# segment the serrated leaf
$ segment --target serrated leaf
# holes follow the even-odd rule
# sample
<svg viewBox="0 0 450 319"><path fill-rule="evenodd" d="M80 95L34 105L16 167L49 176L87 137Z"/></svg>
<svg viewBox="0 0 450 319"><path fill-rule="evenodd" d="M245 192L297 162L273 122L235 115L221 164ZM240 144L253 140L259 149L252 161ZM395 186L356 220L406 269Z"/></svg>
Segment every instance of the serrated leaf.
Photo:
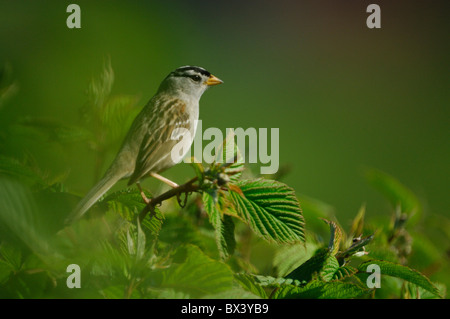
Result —
<svg viewBox="0 0 450 319"><path fill-rule="evenodd" d="M366 271L368 266L372 264L375 264L379 266L381 275L385 275L394 277L402 279L412 283L434 294L435 295L439 296L439 291L431 282L427 277L423 275L419 272L406 266L382 260L370 260L360 264L357 268L359 272L363 278L367 275Z"/></svg>
<svg viewBox="0 0 450 319"><path fill-rule="evenodd" d="M272 297L274 299L347 299L360 297L369 291L353 284L336 281L328 282L314 281L303 287L289 286L282 287L275 292Z"/></svg>
<svg viewBox="0 0 450 319"><path fill-rule="evenodd" d="M234 234L234 223L231 217L227 215L222 215L219 209L218 204L212 196L204 191L202 198L205 210L209 214L209 219L215 230L215 236L220 255L222 259L225 259L232 255L235 249L236 245Z"/></svg>
<svg viewBox="0 0 450 319"><path fill-rule="evenodd" d="M311 281L314 275L320 273L324 266L327 260L330 255L329 249L324 247L317 250L315 254L309 259L304 263L287 275L286 278L290 278L302 282L307 282Z"/></svg>
<svg viewBox="0 0 450 319"><path fill-rule="evenodd" d="M123 218L129 221L134 221L136 217L146 204L145 204L139 191L134 189L128 188L128 189L116 191L110 194L100 201L103 203L107 203L109 209L120 215ZM164 215L156 207L155 211L155 215L151 218L149 213L142 222L142 226L150 230L150 232L155 234L159 232L162 226ZM147 192L146 193L147 198L151 198L151 194Z"/></svg>
<svg viewBox="0 0 450 319"><path fill-rule="evenodd" d="M28 166L24 164L13 158L8 157L0 155L0 176L12 177L19 180L24 183L31 186L38 185L46 185L46 184L42 177L36 172Z"/></svg>
<svg viewBox="0 0 450 319"><path fill-rule="evenodd" d="M320 273L321 278L325 281L329 281L332 280L336 272L339 268L339 263L337 259L332 255L327 258Z"/></svg>
<svg viewBox="0 0 450 319"><path fill-rule="evenodd" d="M214 233L211 231L206 232L199 229L199 226L194 223L190 217L185 214L182 215L168 214L165 219L164 224L158 236L158 243L168 244L171 245L192 244L198 246L204 251L217 251L217 246L214 237Z"/></svg>
<svg viewBox="0 0 450 319"><path fill-rule="evenodd" d="M178 248L173 258L175 260L169 268L155 271L155 275L159 275L160 279L159 288L164 289L170 288L177 292L181 292L187 295L191 298L199 298L203 296L222 292L232 288L233 284L233 275L231 269L226 265L218 261L212 259L206 255L196 246L190 245L185 245L187 246Z"/></svg>
<svg viewBox="0 0 450 319"><path fill-rule="evenodd" d="M128 229L126 235L127 233L126 241L128 254L133 255L137 254L136 253L135 243L130 233L130 229Z"/></svg>
<svg viewBox="0 0 450 319"><path fill-rule="evenodd" d="M235 225L233 220L231 216L227 215L223 215L222 225L220 238L222 243L222 247L226 245L226 250L228 254L223 257L225 258L228 256L233 254L236 246L235 235L234 236L235 230Z"/></svg>
<svg viewBox="0 0 450 319"><path fill-rule="evenodd" d="M300 206L293 189L280 182L262 179L239 181L235 187L239 188L240 192L230 187L229 196L235 207L238 214L251 228L255 233L270 242L285 243L305 242L304 227L304 220Z"/></svg>
<svg viewBox="0 0 450 319"><path fill-rule="evenodd" d="M351 266L347 265L345 266L339 267L334 274L332 280L342 280L346 278L350 277L357 273L358 270Z"/></svg>
<svg viewBox="0 0 450 319"><path fill-rule="evenodd" d="M125 289L124 285L118 285L114 286L110 286L100 290L101 295L106 299L123 299L124 297L124 293Z"/></svg>
<svg viewBox="0 0 450 319"><path fill-rule="evenodd" d="M320 276L324 281L341 280L348 277L353 276L357 271L357 269L348 265L340 267L339 262L335 256L329 256L323 266Z"/></svg>
<svg viewBox="0 0 450 319"><path fill-rule="evenodd" d="M238 273L239 274L234 274L234 277L239 283L243 288L257 296L261 297L262 298L266 298L268 297L263 287L256 281L254 276L246 274Z"/></svg>
<svg viewBox="0 0 450 319"><path fill-rule="evenodd" d="M22 255L20 249L4 243L3 242L0 246L0 263L5 265L9 267L10 269L15 271L19 271L22 266Z"/></svg>
<svg viewBox="0 0 450 319"><path fill-rule="evenodd" d="M434 283L434 284L437 288L439 291L439 295L437 295L433 294L426 290L412 283L408 282L404 282L403 286L402 284L401 297L403 299L436 299L441 298L438 296L445 296L446 286L443 284L438 283Z"/></svg>
<svg viewBox="0 0 450 319"><path fill-rule="evenodd" d="M289 278L284 278L268 276L260 275L247 274L246 276L247 276L251 277L253 282L259 286L269 288L278 288L283 286L284 285L290 285L299 286L306 283L307 282L301 282L298 280L293 279Z"/></svg>
<svg viewBox="0 0 450 319"><path fill-rule="evenodd" d="M98 79L92 79L89 85L87 92L88 98L92 106L96 107L101 109L103 107L106 100L111 92L114 81L114 72L112 68L110 60L107 60L105 63L101 73Z"/></svg>
<svg viewBox="0 0 450 319"><path fill-rule="evenodd" d="M330 252L333 256L337 254L339 250L340 244L342 237L342 231L340 227L334 222L326 219L321 219L330 226L330 239L328 249L329 247Z"/></svg>
<svg viewBox="0 0 450 319"><path fill-rule="evenodd" d="M30 190L16 180L11 180L4 178L0 178L0 234L2 238L8 238L12 241L18 239L32 250L39 253L47 252L51 245L51 242L47 242L48 238L48 231L45 222L40 217L39 210L34 197Z"/></svg>
<svg viewBox="0 0 450 319"><path fill-rule="evenodd" d="M137 231L136 250L136 257L137 259L141 259L143 258L145 254L146 244L146 238L145 234L142 229L139 220L139 218L137 218Z"/></svg>

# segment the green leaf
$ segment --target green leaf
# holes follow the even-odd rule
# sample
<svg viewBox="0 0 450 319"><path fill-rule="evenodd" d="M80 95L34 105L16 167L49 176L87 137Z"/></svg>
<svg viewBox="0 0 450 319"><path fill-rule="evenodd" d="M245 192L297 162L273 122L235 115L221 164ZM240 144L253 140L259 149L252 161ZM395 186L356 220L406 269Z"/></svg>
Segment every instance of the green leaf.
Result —
<svg viewBox="0 0 450 319"><path fill-rule="evenodd" d="M255 284L262 287L271 288L277 288L281 287L285 285L290 285L299 286L305 283L289 278L280 278L269 276L259 275L247 274L244 276L251 277L250 280L252 280L254 284Z"/></svg>
<svg viewBox="0 0 450 319"><path fill-rule="evenodd" d="M2 243L0 246L0 264L7 266L12 270L16 272L20 270L22 266L22 255L20 249L16 248L11 245L7 245L6 243Z"/></svg>
<svg viewBox="0 0 450 319"><path fill-rule="evenodd" d="M43 179L35 170L13 158L8 157L0 155L0 177L4 176L7 177L12 177L30 186L39 185L47 185Z"/></svg>
<svg viewBox="0 0 450 319"><path fill-rule="evenodd" d="M435 295L439 296L439 290L432 284L430 280L419 272L406 266L382 260L370 260L360 264L358 267L357 266L360 276L364 278L368 274L366 273L368 265L374 264L378 265L380 268L381 275L385 275L394 277L402 279L412 283L434 294Z"/></svg>
<svg viewBox="0 0 450 319"><path fill-rule="evenodd" d="M402 286L401 297L403 299L438 299L440 295L441 296L445 296L445 294L446 286L442 284L438 283L434 283L437 288L439 291L439 296L435 294L433 294L426 290L412 283L408 282L404 282Z"/></svg>
<svg viewBox="0 0 450 319"><path fill-rule="evenodd" d="M234 275L234 277L239 283L243 288L257 296L258 296L265 299L268 297L264 289L260 284L255 278L255 276L241 273L239 273Z"/></svg>
<svg viewBox="0 0 450 319"><path fill-rule="evenodd" d="M340 267L335 271L332 280L342 280L346 278L350 277L357 273L358 270L355 268L349 265L344 266Z"/></svg>
<svg viewBox="0 0 450 319"><path fill-rule="evenodd" d="M122 94L116 95L111 94L114 81L114 72L111 66L110 59L106 60L102 71L99 77L90 81L87 93L88 102L80 111L86 125L87 123L94 137L90 146L100 152L110 149L125 135L132 122L140 110L135 107L138 100L138 96L126 95Z"/></svg>
<svg viewBox="0 0 450 319"><path fill-rule="evenodd" d="M340 267L338 259L334 256L329 256L325 262L323 267L320 273L320 276L324 281L341 280L354 275L357 271L357 269L349 265Z"/></svg>
<svg viewBox="0 0 450 319"><path fill-rule="evenodd" d="M106 203L109 209L120 215L123 218L129 221L133 221L138 213L146 206L141 196L139 191L133 188L127 188L112 193L103 198L99 203Z"/></svg>
<svg viewBox="0 0 450 319"><path fill-rule="evenodd" d="M52 242L47 242L49 234L46 228L45 221L41 219L37 205L31 191L15 180L11 180L0 177L0 237L7 238L13 241L18 239L32 250L42 253L50 249Z"/></svg>
<svg viewBox="0 0 450 319"><path fill-rule="evenodd" d="M227 215L222 215L218 207L218 205L210 194L204 192L202 197L203 201L204 207L209 216L209 219L215 230L216 241L219 251L221 258L225 259L232 255L235 249L236 245L234 234L234 223L231 217Z"/></svg>
<svg viewBox="0 0 450 319"><path fill-rule="evenodd" d="M341 229L335 222L324 219L321 219L330 226L330 231L331 235L328 248L329 248L330 252L333 256L337 254L339 250L340 244L342 237L342 231Z"/></svg>
<svg viewBox="0 0 450 319"><path fill-rule="evenodd" d="M333 256L329 256L325 262L323 267L320 273L321 278L325 281L331 281L334 277L335 274L339 268L339 264L337 259Z"/></svg>
<svg viewBox="0 0 450 319"><path fill-rule="evenodd" d="M88 98L91 105L92 106L100 109L104 107L105 102L111 93L114 80L114 72L111 65L111 61L107 60L104 65L102 72L98 79L92 79L89 85L87 92Z"/></svg>
<svg viewBox="0 0 450 319"><path fill-rule="evenodd" d="M116 285L114 286L110 286L100 290L101 295L106 299L123 299L125 296L125 287L122 285Z"/></svg>
<svg viewBox="0 0 450 319"><path fill-rule="evenodd" d="M284 245L278 248L275 252L273 260L273 266L275 270L275 274L279 277L284 277L302 264L310 258L318 248L318 244L307 240L305 244Z"/></svg>
<svg viewBox="0 0 450 319"><path fill-rule="evenodd" d="M312 280L314 274L321 272L327 260L330 255L329 249L324 247L317 250L315 254L309 259L304 263L287 275L286 278L289 278L297 280L301 282L308 282Z"/></svg>
<svg viewBox="0 0 450 319"><path fill-rule="evenodd" d="M212 259L203 253L198 247L191 245L185 245L187 246L178 248L173 258L174 262L169 268L162 270L156 270L154 274L158 274L160 278L160 282L157 286L162 289L172 289L177 292L181 292L188 295L191 298L199 298L205 295L219 293L232 288L233 284L233 276L232 272L228 266L218 261Z"/></svg>
<svg viewBox="0 0 450 319"><path fill-rule="evenodd" d="M135 189L130 188L121 190L112 193L101 200L101 203L107 203L109 209L118 214L123 218L129 221L134 221L136 217L146 204L145 204L139 191ZM161 229L164 217L164 215L157 209L155 209L155 216L151 217L149 213L142 222L142 225L152 233L157 234ZM151 194L146 191L146 197L151 198Z"/></svg>
<svg viewBox="0 0 450 319"><path fill-rule="evenodd" d="M133 255L137 254L136 253L136 250L135 243L130 232L130 229L128 229L126 235L127 233L126 241L128 254Z"/></svg>
<svg viewBox="0 0 450 319"><path fill-rule="evenodd" d="M235 207L238 214L251 228L255 233L270 242L283 243L305 242L304 227L304 220L300 206L293 189L280 182L262 179L239 181L235 187L230 187L229 196Z"/></svg>
<svg viewBox="0 0 450 319"><path fill-rule="evenodd" d="M164 221L164 225L158 235L158 243L163 244L167 244L171 246L176 246L186 244L192 244L199 247L206 252L217 253L217 245L215 241L215 233L211 230L203 228L196 224L190 216L186 216L186 214L167 214Z"/></svg>
<svg viewBox="0 0 450 319"><path fill-rule="evenodd" d="M236 182L240 177L244 168L244 160L241 153L238 148L234 132L232 128L228 133L223 143L219 152L219 156L221 154L222 158L218 158L216 162L224 163L224 165L227 165L225 172L230 178L230 182ZM227 163L234 163L228 166Z"/></svg>
<svg viewBox="0 0 450 319"><path fill-rule="evenodd" d="M146 244L146 238L145 234L142 229L139 220L139 218L137 218L137 231L136 250L136 257L137 259L141 259L143 258L145 254Z"/></svg>
<svg viewBox="0 0 450 319"><path fill-rule="evenodd" d="M314 281L303 287L291 286L291 285L279 288L275 292L272 297L274 299L343 299L358 298L370 291L353 284L336 281L330 282Z"/></svg>
<svg viewBox="0 0 450 319"><path fill-rule="evenodd" d="M123 244L126 244L127 255L134 256L135 261L143 260L147 252L146 247L146 236L144 232L141 227L141 224L138 217L137 218L136 225L129 223L125 223L126 232L126 239L124 234L125 232L119 233L119 238ZM151 254L150 250L147 254Z"/></svg>

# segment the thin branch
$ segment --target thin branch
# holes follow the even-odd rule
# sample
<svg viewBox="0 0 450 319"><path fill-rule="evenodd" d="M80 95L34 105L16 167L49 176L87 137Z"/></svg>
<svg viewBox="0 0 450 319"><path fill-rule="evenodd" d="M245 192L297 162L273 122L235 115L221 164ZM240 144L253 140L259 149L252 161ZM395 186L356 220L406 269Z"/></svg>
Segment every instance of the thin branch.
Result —
<svg viewBox="0 0 450 319"><path fill-rule="evenodd" d="M153 216L155 213L155 207L159 205L164 201L170 198L175 196L179 197L182 193L190 193L198 190L199 186L194 184L198 179L198 177L195 177L190 180L184 184L180 185L175 188L173 188L162 194L156 197L150 199L150 202L144 208L140 213L139 218L141 222L145 219L146 215L150 212Z"/></svg>

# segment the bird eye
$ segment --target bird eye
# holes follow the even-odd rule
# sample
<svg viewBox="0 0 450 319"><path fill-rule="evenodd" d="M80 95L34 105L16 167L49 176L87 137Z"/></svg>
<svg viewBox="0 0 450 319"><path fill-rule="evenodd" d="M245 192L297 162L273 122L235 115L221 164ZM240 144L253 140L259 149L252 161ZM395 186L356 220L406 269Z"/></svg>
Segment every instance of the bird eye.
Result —
<svg viewBox="0 0 450 319"><path fill-rule="evenodd" d="M190 77L192 78L191 79L196 82L200 82L201 78L199 75L194 75Z"/></svg>

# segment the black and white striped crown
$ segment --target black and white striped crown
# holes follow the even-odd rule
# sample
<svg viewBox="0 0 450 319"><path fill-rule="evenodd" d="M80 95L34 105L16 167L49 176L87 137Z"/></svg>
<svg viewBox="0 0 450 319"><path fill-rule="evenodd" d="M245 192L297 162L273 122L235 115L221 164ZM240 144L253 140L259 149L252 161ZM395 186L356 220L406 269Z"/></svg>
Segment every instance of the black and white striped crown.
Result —
<svg viewBox="0 0 450 319"><path fill-rule="evenodd" d="M211 73L203 68L196 66L183 66L178 68L170 74L170 75L178 77L190 77L194 74L199 74L203 75L207 77L211 76Z"/></svg>

